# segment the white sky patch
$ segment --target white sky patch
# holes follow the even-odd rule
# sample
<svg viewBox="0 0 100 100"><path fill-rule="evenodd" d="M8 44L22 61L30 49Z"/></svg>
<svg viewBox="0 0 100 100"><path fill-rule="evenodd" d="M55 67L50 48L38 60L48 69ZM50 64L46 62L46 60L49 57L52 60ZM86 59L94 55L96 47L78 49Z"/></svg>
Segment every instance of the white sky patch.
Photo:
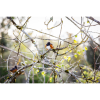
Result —
<svg viewBox="0 0 100 100"><path fill-rule="evenodd" d="M50 30L47 30L46 24L45 26L44 23L45 22L47 23L52 16L48 17L42 17L36 16L38 17L34 16L36 17L31 17L28 22L27 25L28 28L30 28L38 30L43 32L54 36L59 37L61 27L61 25ZM63 40L64 39L68 38L68 33L71 33L73 35L77 34L80 30L71 22L64 16L60 17L62 16L58 17L60 16L56 17L54 15L53 19L53 23L52 20L48 26L49 28L53 27L57 25L61 22L61 17L63 21L61 34L60 36ZM88 33L94 38L98 36L100 34L93 33L91 32L98 32L100 33L100 26L99 25L95 26L91 26L88 31L93 31ZM32 32L32 37L33 37L37 36L36 37L44 35L42 34L44 33L40 33L36 31L34 31L30 29L25 29L26 32L29 33L27 32ZM13 35L13 31L17 28L13 25L12 25L8 32L10 36L14 38L15 36ZM73 17L77 22L81 24L81 18L80 16L78 17ZM76 39L79 43L82 39L81 36L81 33L80 32ZM87 24L87 20L84 16L83 21L83 23L84 21L86 26L90 24L88 22ZM20 25L18 18L17 20L16 18L15 22ZM99 21L100 21L100 17L93 17L96 19ZM22 26L24 22L25 22L27 18L26 16L22 23ZM54 37L50 36L49 37L50 39L54 39ZM94 25L98 23L93 22L92 24ZM78 23L77 25L81 28L81 27ZM88 28L89 27L84 28L87 30ZM83 35L84 38L84 33L82 33ZM29 48L33 48L32 46ZM90 19L89 21L92 22ZM98 41L98 39L95 40ZM38 43L37 41L39 40L35 41Z"/></svg>

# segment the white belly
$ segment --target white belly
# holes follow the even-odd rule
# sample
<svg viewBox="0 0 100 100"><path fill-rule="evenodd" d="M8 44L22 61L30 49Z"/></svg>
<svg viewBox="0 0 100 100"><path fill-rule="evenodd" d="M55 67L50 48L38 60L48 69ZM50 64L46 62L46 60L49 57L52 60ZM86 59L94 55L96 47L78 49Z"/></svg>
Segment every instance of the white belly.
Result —
<svg viewBox="0 0 100 100"><path fill-rule="evenodd" d="M48 50L51 49L50 46L46 46L46 47Z"/></svg>

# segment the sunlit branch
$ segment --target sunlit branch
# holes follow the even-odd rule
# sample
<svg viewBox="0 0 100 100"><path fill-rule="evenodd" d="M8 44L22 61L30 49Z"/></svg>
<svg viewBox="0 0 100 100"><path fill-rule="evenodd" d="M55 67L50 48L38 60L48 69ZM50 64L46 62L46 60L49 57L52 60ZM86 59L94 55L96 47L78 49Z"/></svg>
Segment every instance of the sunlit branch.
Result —
<svg viewBox="0 0 100 100"><path fill-rule="evenodd" d="M32 66L29 71L28 73L28 77L26 83L29 83L30 75L32 70L34 66Z"/></svg>
<svg viewBox="0 0 100 100"><path fill-rule="evenodd" d="M83 25L78 22L72 17L71 17L73 20L74 21L78 24L83 26L81 27L85 26L83 27L90 27L90 25L87 25L87 26L83 24ZM91 26L95 26L100 24L96 24L95 25L91 25Z"/></svg>
<svg viewBox="0 0 100 100"><path fill-rule="evenodd" d="M15 53L18 54L18 52L15 51L7 47L0 45L0 47L6 49ZM32 60L34 63L34 60L33 59L23 55L24 54L19 53L20 56L21 56L29 60Z"/></svg>
<svg viewBox="0 0 100 100"><path fill-rule="evenodd" d="M41 33L54 37L63 41L73 45L74 44L67 41L64 39L62 39L53 35L47 33L34 29L30 28L26 28L26 29L30 29L38 32Z"/></svg>
<svg viewBox="0 0 100 100"><path fill-rule="evenodd" d="M28 17L26 21L23 25L24 27L25 25L31 17Z"/></svg>
<svg viewBox="0 0 100 100"><path fill-rule="evenodd" d="M49 21L46 25L45 21L44 23L47 27L48 30L55 28L61 25L63 23L62 19L61 22L57 25L53 27L49 28L48 27L48 26L51 21L50 19ZM52 19L53 21L53 16Z"/></svg>
<svg viewBox="0 0 100 100"><path fill-rule="evenodd" d="M70 19L71 18L65 17L69 20L78 28L89 38L95 43L100 46L100 45L93 40L88 34L87 36L87 33L83 30Z"/></svg>
<svg viewBox="0 0 100 100"><path fill-rule="evenodd" d="M12 81L18 73L19 72L22 70L27 68L36 64L37 63L34 63L24 66L17 70L18 71L14 73L12 77L9 78L11 79L9 79L4 83L11 83Z"/></svg>
<svg viewBox="0 0 100 100"><path fill-rule="evenodd" d="M11 17L6 17L11 20L11 22L15 25L17 29L21 30L25 35L26 33L26 36L30 39L37 49L39 53L40 53L40 52L34 40L23 30L23 26L19 26L13 21Z"/></svg>

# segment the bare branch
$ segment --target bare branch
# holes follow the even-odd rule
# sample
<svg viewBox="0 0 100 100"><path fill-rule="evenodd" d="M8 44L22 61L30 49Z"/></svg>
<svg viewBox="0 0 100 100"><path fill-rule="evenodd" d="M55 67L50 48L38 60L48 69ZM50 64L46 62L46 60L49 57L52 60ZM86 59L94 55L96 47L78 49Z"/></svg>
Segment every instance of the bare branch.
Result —
<svg viewBox="0 0 100 100"><path fill-rule="evenodd" d="M89 19L90 19L95 22L99 24L100 26L100 21L97 20L90 16L91 17L85 17Z"/></svg>
<svg viewBox="0 0 100 100"><path fill-rule="evenodd" d="M88 36L86 32L82 30L79 26L74 23L70 18L66 17L68 20L69 20L82 31L85 35L89 38L96 44L100 46L97 42L95 42L89 35Z"/></svg>
<svg viewBox="0 0 100 100"><path fill-rule="evenodd" d="M15 53L18 54L18 52L15 51L11 49L4 46L0 45L0 47L6 49ZM29 60L32 60L34 63L34 60L28 57L23 55L24 54L19 53L20 56L21 56Z"/></svg>

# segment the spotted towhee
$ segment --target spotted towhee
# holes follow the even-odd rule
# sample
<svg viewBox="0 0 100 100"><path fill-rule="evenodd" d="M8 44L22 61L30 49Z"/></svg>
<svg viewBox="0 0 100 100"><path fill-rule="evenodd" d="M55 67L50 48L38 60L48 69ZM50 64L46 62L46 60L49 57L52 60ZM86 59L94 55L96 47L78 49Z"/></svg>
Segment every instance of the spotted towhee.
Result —
<svg viewBox="0 0 100 100"><path fill-rule="evenodd" d="M52 44L49 42L45 45L45 47L47 50L52 49L54 48Z"/></svg>
<svg viewBox="0 0 100 100"><path fill-rule="evenodd" d="M13 73L17 71L17 66L16 66L9 71Z"/></svg>

